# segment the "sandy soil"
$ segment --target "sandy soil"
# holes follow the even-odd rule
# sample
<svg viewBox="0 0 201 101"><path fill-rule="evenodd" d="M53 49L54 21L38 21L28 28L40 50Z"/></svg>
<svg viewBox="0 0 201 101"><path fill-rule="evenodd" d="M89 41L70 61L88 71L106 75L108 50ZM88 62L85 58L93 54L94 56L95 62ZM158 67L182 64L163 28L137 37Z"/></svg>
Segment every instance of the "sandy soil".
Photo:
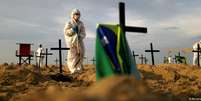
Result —
<svg viewBox="0 0 201 101"><path fill-rule="evenodd" d="M200 99L201 101L201 68L189 65L177 64L162 64L154 66L150 65L138 65L138 68L142 76L142 80L137 80L132 76L120 75L122 76L112 76L103 80L96 82L95 67L94 65L85 65L85 69L81 74L70 75L68 71L62 75L58 73L58 67L51 65L41 68L41 74L33 73L34 65L23 65L21 66L13 64L2 64L0 67L0 101L47 101L110 101L151 101L149 100L158 101L186 101Z"/></svg>

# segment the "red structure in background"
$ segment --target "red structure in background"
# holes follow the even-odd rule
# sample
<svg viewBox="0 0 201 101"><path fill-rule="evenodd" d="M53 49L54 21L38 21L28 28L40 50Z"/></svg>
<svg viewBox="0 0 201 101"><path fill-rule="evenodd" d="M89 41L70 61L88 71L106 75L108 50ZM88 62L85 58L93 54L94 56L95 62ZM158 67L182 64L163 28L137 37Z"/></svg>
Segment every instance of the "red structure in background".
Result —
<svg viewBox="0 0 201 101"><path fill-rule="evenodd" d="M31 45L33 44L24 43L20 43L18 44L19 46L19 50L16 50L16 57L19 57L19 65L21 65L23 63L27 63L27 60L30 65L32 59L30 58L34 56L34 52L32 51L31 50Z"/></svg>

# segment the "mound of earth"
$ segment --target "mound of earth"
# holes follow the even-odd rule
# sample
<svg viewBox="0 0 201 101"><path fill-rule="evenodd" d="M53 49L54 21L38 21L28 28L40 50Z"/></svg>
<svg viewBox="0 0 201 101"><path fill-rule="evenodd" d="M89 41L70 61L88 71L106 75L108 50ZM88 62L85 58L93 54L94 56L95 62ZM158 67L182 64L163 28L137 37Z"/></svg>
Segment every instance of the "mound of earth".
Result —
<svg viewBox="0 0 201 101"><path fill-rule="evenodd" d="M96 82L96 73L94 65L85 65L84 68L85 68L83 72L79 74L71 75L67 69L63 74L59 74L59 68L54 65L50 65L47 67L41 67L41 74L35 73L34 70L35 65L22 65L22 66L11 64L2 64L0 67L0 101L22 101L20 100L29 101L45 101L43 100L54 101L56 100L61 101L109 101L113 100L122 101L144 101L148 100L159 101L163 100L166 101L187 101L192 98L196 99L201 97L201 68L194 66L190 65L178 64L162 64L154 66L150 65L138 65L139 72L141 73L142 79L140 80L135 80L135 78L131 76L112 76L101 80Z"/></svg>

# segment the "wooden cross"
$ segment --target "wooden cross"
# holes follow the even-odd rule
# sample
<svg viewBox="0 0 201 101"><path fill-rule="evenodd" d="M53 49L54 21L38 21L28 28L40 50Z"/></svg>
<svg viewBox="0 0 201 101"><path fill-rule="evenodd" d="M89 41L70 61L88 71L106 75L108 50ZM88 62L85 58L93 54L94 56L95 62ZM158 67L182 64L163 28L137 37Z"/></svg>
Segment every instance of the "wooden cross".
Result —
<svg viewBox="0 0 201 101"><path fill-rule="evenodd" d="M143 64L143 59L144 61L145 57L144 58L142 53L140 58L139 56L140 61L141 59L141 64Z"/></svg>
<svg viewBox="0 0 201 101"><path fill-rule="evenodd" d="M93 61L93 64L95 64L95 60L96 61L94 57L93 58L91 61Z"/></svg>
<svg viewBox="0 0 201 101"><path fill-rule="evenodd" d="M153 46L151 42L150 44L151 50L145 50L145 52L151 52L152 61L152 65L155 65L154 60L154 52L160 52L160 50L153 50Z"/></svg>
<svg viewBox="0 0 201 101"><path fill-rule="evenodd" d="M57 65L59 60L56 58L55 63L56 61L56 67Z"/></svg>
<svg viewBox="0 0 201 101"><path fill-rule="evenodd" d="M135 60L136 58L135 57L139 56L139 55L134 53L134 51L131 52L134 54L132 54L134 58Z"/></svg>
<svg viewBox="0 0 201 101"><path fill-rule="evenodd" d="M147 64L148 60L146 57L144 58L145 64Z"/></svg>
<svg viewBox="0 0 201 101"><path fill-rule="evenodd" d="M60 73L62 73L62 50L69 50L71 48L62 48L61 45L61 39L59 39L59 47L57 48L51 48L51 50L59 50L59 63Z"/></svg>
<svg viewBox="0 0 201 101"><path fill-rule="evenodd" d="M193 50L192 52L197 52L197 53L198 61L197 59L198 63L198 67L200 67L200 55L201 49L199 44L197 44L197 50Z"/></svg>
<svg viewBox="0 0 201 101"><path fill-rule="evenodd" d="M48 49L46 47L46 52L45 53L41 53L41 55L45 55L46 59L46 67L47 67L48 55L54 55L52 53L48 53Z"/></svg>
<svg viewBox="0 0 201 101"><path fill-rule="evenodd" d="M136 27L126 26L125 21L125 3L121 2L119 4L119 24L123 32L123 33L128 32L134 32L147 33L147 28L143 27Z"/></svg>

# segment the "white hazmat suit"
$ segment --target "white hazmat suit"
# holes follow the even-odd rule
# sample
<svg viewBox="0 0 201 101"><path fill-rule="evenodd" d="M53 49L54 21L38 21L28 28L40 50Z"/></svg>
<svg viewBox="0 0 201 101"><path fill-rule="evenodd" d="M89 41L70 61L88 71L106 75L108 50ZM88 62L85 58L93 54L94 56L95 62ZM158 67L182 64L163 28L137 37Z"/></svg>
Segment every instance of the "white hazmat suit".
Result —
<svg viewBox="0 0 201 101"><path fill-rule="evenodd" d="M67 47L71 48L70 49L67 54L67 64L68 68L72 74L73 73L78 72L82 70L83 68L83 60L85 51L84 46L83 39L84 39L86 35L84 25L79 19L80 17L80 11L78 9L74 9L71 14L71 21L70 21L65 25L64 30L64 35Z"/></svg>
<svg viewBox="0 0 201 101"><path fill-rule="evenodd" d="M172 62L172 57L170 55L168 58L168 63L171 64Z"/></svg>
<svg viewBox="0 0 201 101"><path fill-rule="evenodd" d="M44 58L44 55L41 54L44 53L44 47L43 49L41 44L37 50L36 51L36 55L35 53L36 59L36 66L35 70L36 72L40 72L40 67L42 67Z"/></svg>

